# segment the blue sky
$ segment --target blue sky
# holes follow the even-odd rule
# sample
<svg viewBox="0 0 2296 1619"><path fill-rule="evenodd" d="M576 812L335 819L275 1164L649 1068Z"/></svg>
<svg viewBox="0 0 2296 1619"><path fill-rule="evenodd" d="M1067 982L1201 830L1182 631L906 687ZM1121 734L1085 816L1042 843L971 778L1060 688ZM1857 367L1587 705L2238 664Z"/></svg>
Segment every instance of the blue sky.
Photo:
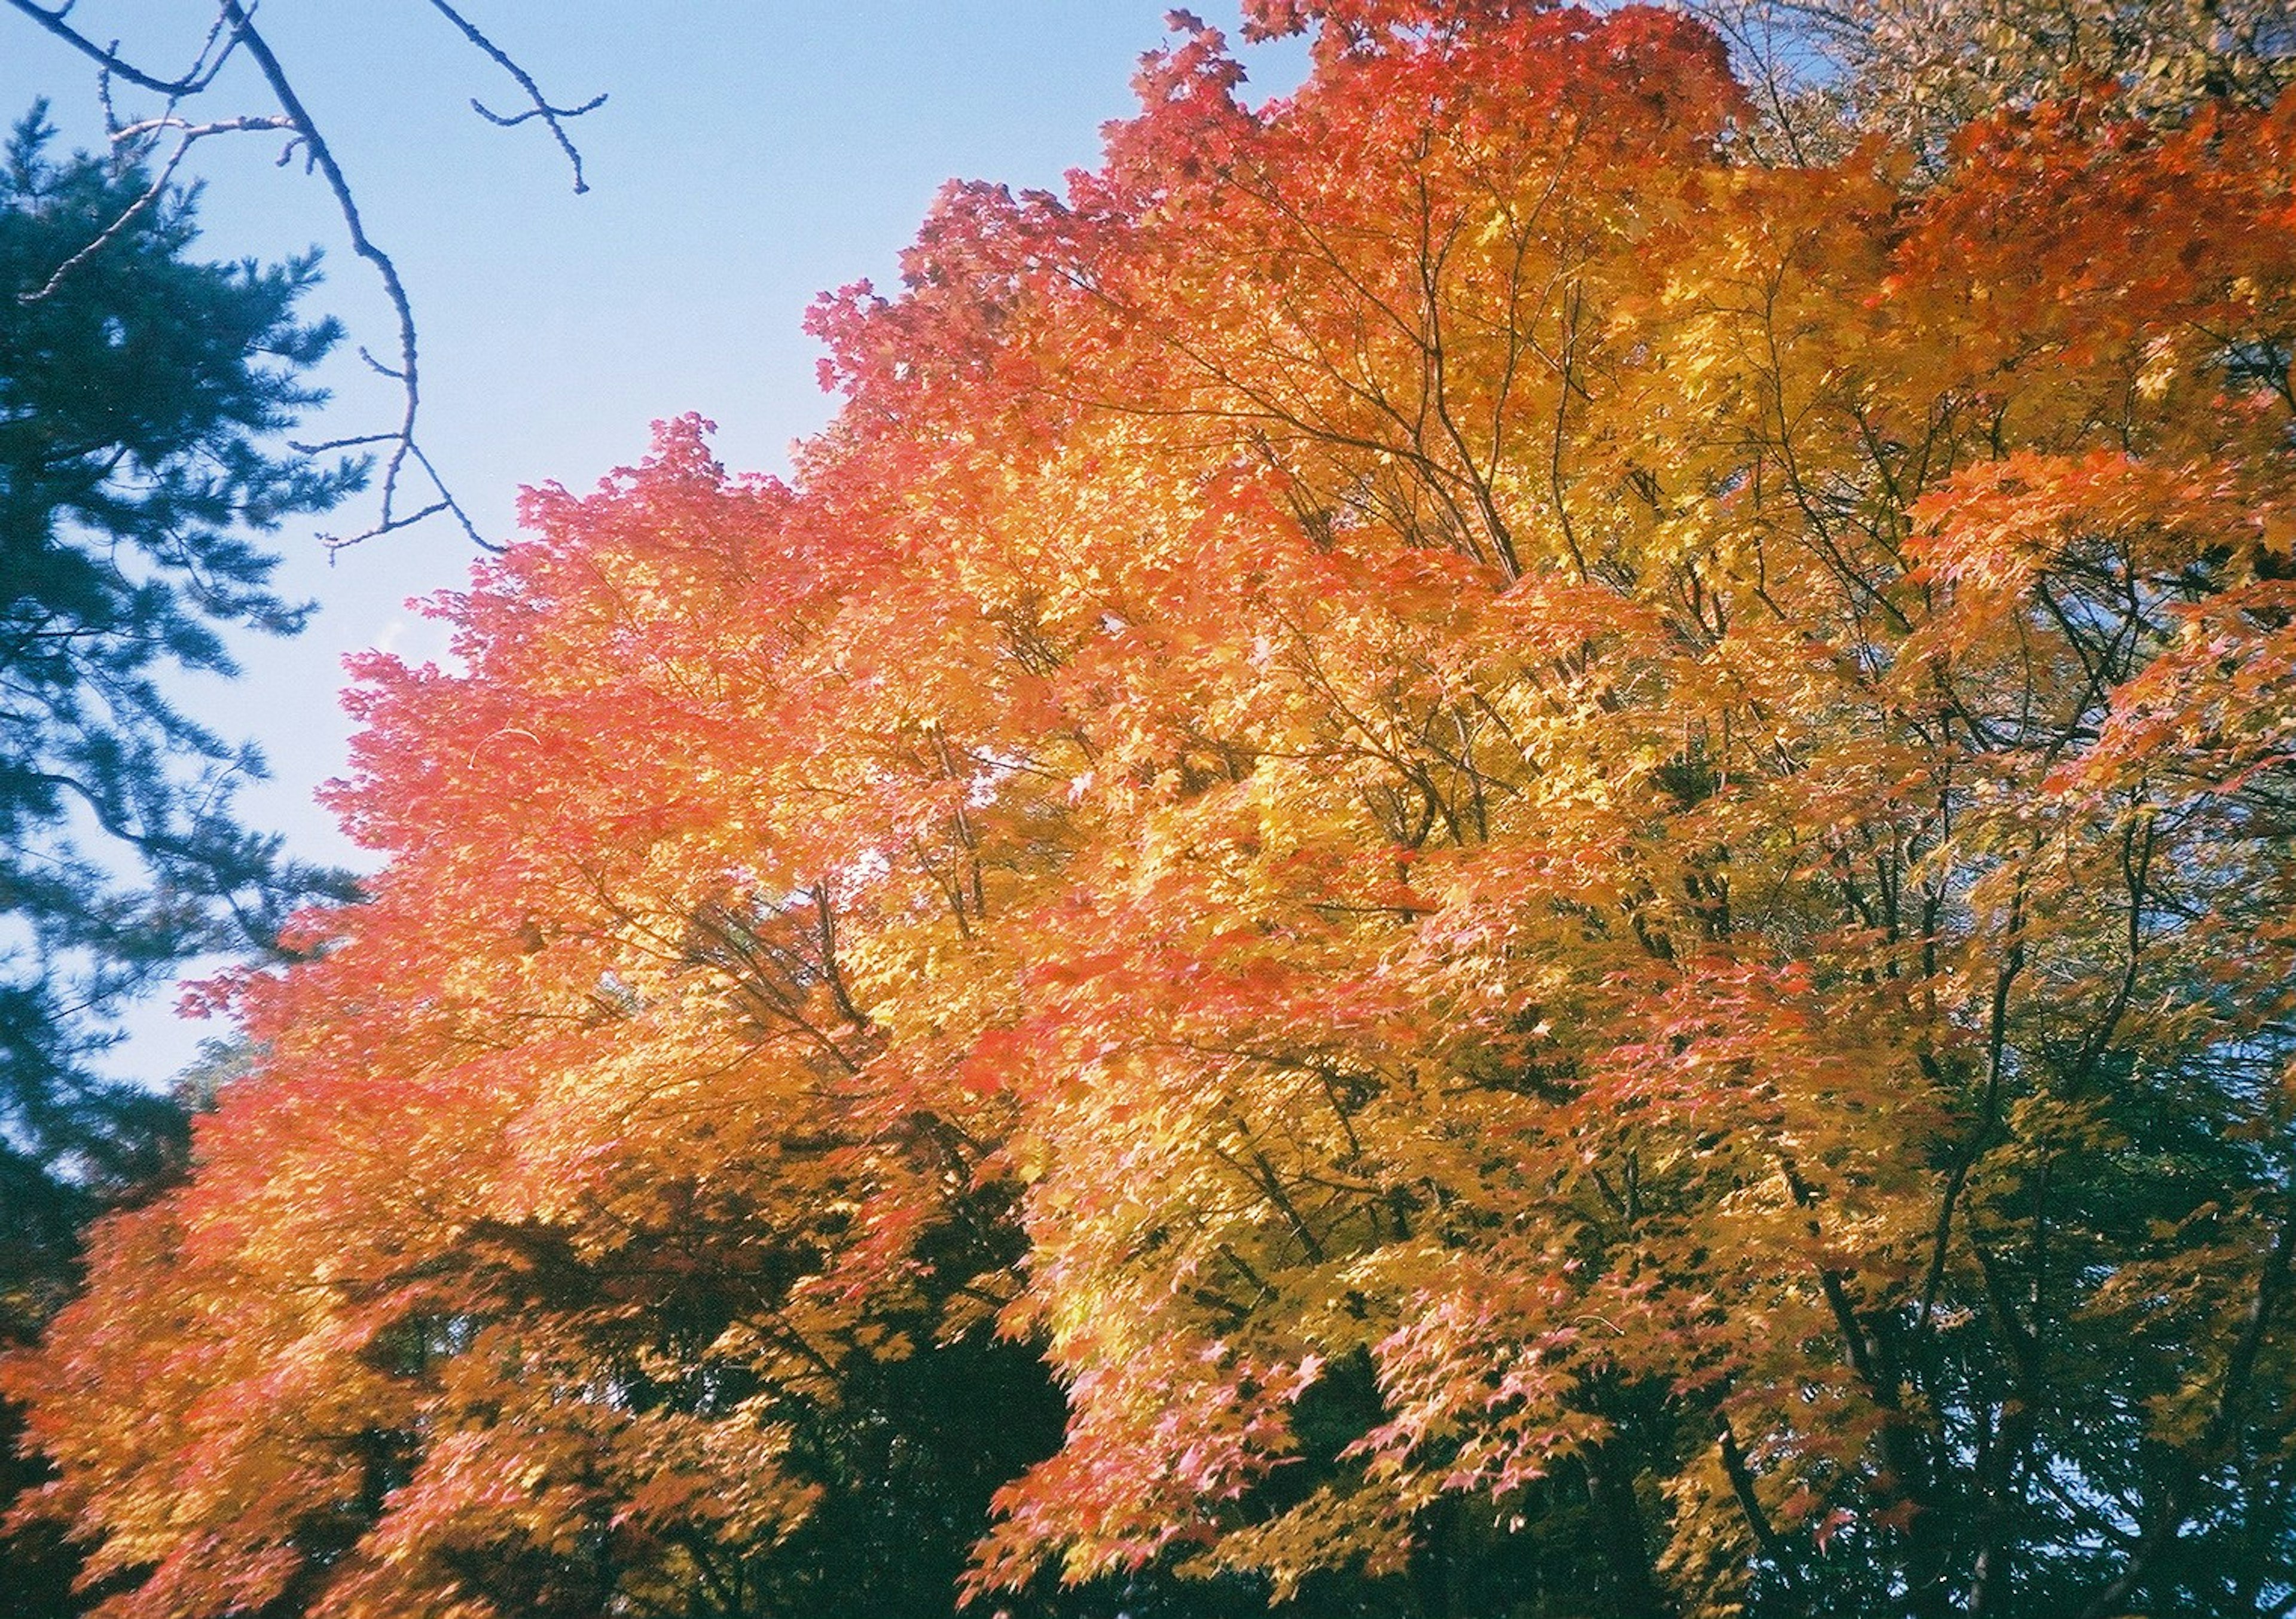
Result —
<svg viewBox="0 0 2296 1619"><path fill-rule="evenodd" d="M1098 158L1100 125L1128 111L1138 55L1164 40L1164 0L458 0L458 8L521 61L561 105L607 92L607 105L574 124L592 191L574 196L562 158L537 126L496 130L470 112L470 97L511 110L518 92L422 0L269 0L258 17L355 185L371 236L397 259L422 322L425 442L489 537L511 537L517 487L553 479L579 490L644 452L650 421L694 409L720 423L720 456L736 469L783 470L789 442L820 427L834 405L815 385L816 350L799 323L816 292L866 276L884 286L939 184L955 176L1046 187ZM249 820L283 830L307 857L366 864L310 801L315 785L341 770L346 729L334 700L344 653L375 644L426 656L440 638L404 601L460 583L472 553L458 530L437 523L347 551L330 568L308 524L281 535L290 591L318 598L322 611L298 642L245 643L241 682L185 683L184 701L223 732L258 740L275 773L242 800ZM275 166L277 142L252 135L204 143L194 154L209 256L275 258L316 243L327 250L331 275L311 307L341 315L357 339L388 353L394 328L316 180ZM99 138L94 68L17 15L0 12L0 108L11 119L42 94L75 144ZM171 66L194 51L212 9L206 0L79 0L71 20L134 59ZM325 374L338 398L314 432L372 431L393 420L394 396L348 357ZM162 1076L192 1055L201 1034L155 1010L136 1019L122 1068ZM1248 53L1259 94L1290 87L1304 54L1293 45ZM226 78L209 100L210 112L272 110L258 81Z"/></svg>

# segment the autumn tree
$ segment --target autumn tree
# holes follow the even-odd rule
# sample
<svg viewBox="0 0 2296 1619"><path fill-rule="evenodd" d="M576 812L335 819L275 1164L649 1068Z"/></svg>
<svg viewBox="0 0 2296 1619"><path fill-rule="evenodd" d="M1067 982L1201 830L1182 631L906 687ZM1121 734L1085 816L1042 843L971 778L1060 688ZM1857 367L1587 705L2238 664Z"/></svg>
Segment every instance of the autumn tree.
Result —
<svg viewBox="0 0 2296 1619"><path fill-rule="evenodd" d="M1713 27L1729 45L1752 94L1757 117L1747 133L1756 146L1800 164L1841 151L1861 135L1882 133L1931 163L1942 162L1956 129L2002 109L2110 88L2125 109L2156 121L2175 122L2210 104L2272 105L2296 72L2296 9L2286 0L1864 0L1844 6L1804 4L1802 0L1682 0L1685 9Z"/></svg>
<svg viewBox="0 0 2296 1619"><path fill-rule="evenodd" d="M2101 81L1966 120L1943 151L1872 139L1830 160L1776 161L1717 35L1677 13L1430 0L1261 0L1249 27L1312 34L1313 74L1295 95L1254 106L1220 35L1183 16L1098 168L1055 195L952 186L886 296L850 287L816 311L843 408L788 483L726 477L688 420L594 495L535 495L527 542L446 599L457 666L364 664L346 824L390 862L367 904L305 920L310 961L217 986L268 1054L202 1126L189 1184L102 1231L93 1288L8 1375L60 1471L38 1509L75 1526L127 1615L892 1612L928 1582L838 1549L890 1541L873 1489L945 1504L912 1527L983 1612L1215 1611L1272 1600L1306 1613L2258 1615L2296 1596L2291 990L2296 111L2202 87L2169 117Z"/></svg>

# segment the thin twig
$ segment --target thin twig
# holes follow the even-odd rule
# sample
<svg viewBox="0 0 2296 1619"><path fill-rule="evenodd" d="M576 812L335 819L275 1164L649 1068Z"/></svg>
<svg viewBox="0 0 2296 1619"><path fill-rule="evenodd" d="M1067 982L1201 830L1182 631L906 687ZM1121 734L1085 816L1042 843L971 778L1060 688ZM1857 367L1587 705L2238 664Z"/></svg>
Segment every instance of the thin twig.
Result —
<svg viewBox="0 0 2296 1619"><path fill-rule="evenodd" d="M118 53L116 43L108 48L70 26L66 19L71 8L70 3L52 10L29 0L5 0L9 5L100 65L106 73L176 100L196 95L207 89L229 58L228 47L212 61L206 60L207 50L213 48L216 34L212 29L200 57L183 75L169 79L144 71Z"/></svg>
<svg viewBox="0 0 2296 1619"><path fill-rule="evenodd" d="M188 137L179 143L152 183L89 242L64 260L38 289L17 294L17 301L24 306L38 303L54 295L73 271L121 235L135 220L146 211L163 193L171 176L193 142Z"/></svg>
<svg viewBox="0 0 2296 1619"><path fill-rule="evenodd" d="M609 97L603 92L578 106L564 109L549 104L533 78L445 0L430 0L434 9L463 33L467 39L512 78L531 102L528 110L511 116L496 114L473 97L469 103L480 117L499 127L512 127L537 117L542 119L571 166L574 192L580 194L588 191L580 154L563 129L561 120L581 116L603 105Z"/></svg>
<svg viewBox="0 0 2296 1619"><path fill-rule="evenodd" d="M335 200L355 254L373 266L398 319L400 360L397 371L404 400L397 442L385 458L379 521L369 532L346 539L329 536L330 552L399 527L396 511L399 480L412 448L420 402L419 361L416 327L411 304L394 260L368 237L354 193L336 158L242 0L221 0L234 38L254 61L306 149L308 163L317 170Z"/></svg>
<svg viewBox="0 0 2296 1619"><path fill-rule="evenodd" d="M289 133L283 164L300 151L308 171L320 174L341 217L353 253L373 267L396 317L399 344L393 364L362 348L357 352L373 370L398 384L403 402L398 424L390 431L344 436L318 443L290 442L304 455L372 446L381 454L380 510L373 524L359 534L324 538L331 553L439 514L450 515L480 548L497 552L503 548L485 539L416 439L421 402L418 335L412 302L393 259L368 236L348 178L255 20L256 0L217 0L209 32L190 68L175 77L150 71L120 54L118 40L103 45L70 24L70 3L47 6L34 0L5 0L6 4L99 65L99 99L114 152L144 151L165 131L179 137L152 183L88 245L62 265L41 288L18 297L27 304L52 296L76 268L119 237L162 196L192 144L215 135L263 131ZM473 100L473 109L491 124L507 128L539 117L572 167L576 192L587 192L582 160L562 124L605 103L604 94L571 108L551 103L530 74L446 0L429 0L434 9L517 83L532 104L514 116L497 113ZM282 110L195 123L178 115L177 104L208 91L234 53L242 51L253 61ZM114 78L166 96L166 108L154 117L124 122L114 112L111 92ZM417 471L436 494L407 511L405 485Z"/></svg>
<svg viewBox="0 0 2296 1619"><path fill-rule="evenodd" d="M159 172L144 190L87 244L63 261L40 288L17 294L19 304L37 304L56 293L72 272L124 233L129 226L163 196L176 168L193 144L212 135L291 127L284 118L267 115L246 115L196 125L171 114L118 127L112 133L114 146L136 141L167 128L180 131L176 145Z"/></svg>

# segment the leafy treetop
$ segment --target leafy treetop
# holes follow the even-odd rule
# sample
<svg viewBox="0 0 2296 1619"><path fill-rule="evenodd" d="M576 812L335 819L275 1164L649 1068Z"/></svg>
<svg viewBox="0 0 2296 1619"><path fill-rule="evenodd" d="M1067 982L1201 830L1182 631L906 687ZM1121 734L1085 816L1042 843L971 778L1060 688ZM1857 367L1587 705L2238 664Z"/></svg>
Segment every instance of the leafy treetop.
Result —
<svg viewBox="0 0 2296 1619"><path fill-rule="evenodd" d="M41 1505L89 1537L116 1615L795 1612L840 1585L805 1526L849 1500L864 1431L945 1458L953 1429L889 1398L1003 1342L1057 1381L1065 1419L1004 1448L965 1585L984 1611L1095 1612L1245 1591L1313 1612L2255 1614L2296 1590L2290 1470L2292 732L2296 110L2221 100L2156 122L2099 86L1967 123L1945 158L1874 142L1835 163L1766 164L1739 135L1757 115L1710 31L1671 12L1337 2L1256 13L1318 32L1314 76L1294 96L1253 107L1218 34L1191 20L1141 74L1144 109L1062 196L951 186L886 296L849 287L815 311L845 406L788 484L726 477L690 418L593 496L537 493L529 541L445 600L458 667L365 662L348 824L392 861L369 904L308 920L316 960L222 987L270 1053L203 1126L190 1184L103 1229L93 1289L9 1375L61 1471Z"/></svg>

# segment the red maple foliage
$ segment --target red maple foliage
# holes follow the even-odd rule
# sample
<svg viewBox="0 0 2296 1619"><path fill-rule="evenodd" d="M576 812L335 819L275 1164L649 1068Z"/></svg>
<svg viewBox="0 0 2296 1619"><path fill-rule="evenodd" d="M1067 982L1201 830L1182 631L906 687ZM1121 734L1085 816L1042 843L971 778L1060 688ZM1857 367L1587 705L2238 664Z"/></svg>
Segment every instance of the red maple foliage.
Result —
<svg viewBox="0 0 2296 1619"><path fill-rule="evenodd" d="M1747 109L1716 38L1673 12L1336 0L1255 8L1258 30L1316 30L1314 76L1294 96L1253 107L1218 34L1193 21L1142 73L1143 110L1062 196L953 185L908 253L898 297L850 287L815 312L845 406L786 485L725 476L689 417L594 495L534 495L528 541L433 609L456 627L453 668L364 659L346 824L390 861L366 904L307 920L309 961L222 990L266 1056L202 1125L193 1182L100 1234L89 1292L6 1378L62 1472L40 1505L94 1539L112 1615L775 1612L774 1561L824 1499L815 1425L881 1370L1000 1335L1043 1357L1068 1401L1059 1448L1003 1484L969 1575L984 1601L1148 1566L1255 1575L1280 1600L1333 1570L1582 1566L1599 1612L1716 1614L1829 1591L1842 1611L2097 1613L2289 1590L2290 1023L2296 956L2291 348L2296 338L2296 109L2142 123L2103 93L1971 127L1935 176L1875 143L1827 167L1761 166L1734 138Z"/></svg>

